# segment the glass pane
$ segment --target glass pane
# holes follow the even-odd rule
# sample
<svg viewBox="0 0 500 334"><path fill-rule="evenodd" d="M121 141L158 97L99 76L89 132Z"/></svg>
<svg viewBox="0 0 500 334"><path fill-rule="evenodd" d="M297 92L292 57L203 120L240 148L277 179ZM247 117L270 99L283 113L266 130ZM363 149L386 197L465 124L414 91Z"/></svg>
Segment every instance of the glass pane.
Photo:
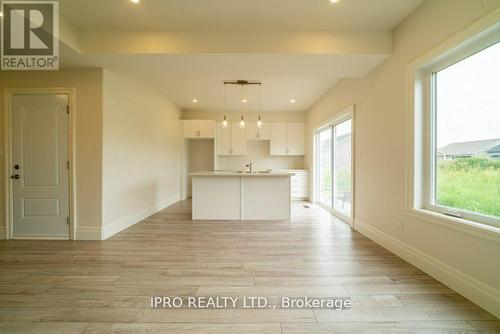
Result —
<svg viewBox="0 0 500 334"><path fill-rule="evenodd" d="M436 86L436 139L437 153L435 204L492 216L500 217L500 60L500 43L498 43L435 74Z"/></svg>
<svg viewBox="0 0 500 334"><path fill-rule="evenodd" d="M335 173L334 181L335 197L334 208L339 211L348 216L351 216L352 191L351 178L351 120L347 120L335 126L334 131L335 137L334 141L335 145L333 150L334 154L334 175Z"/></svg>
<svg viewBox="0 0 500 334"><path fill-rule="evenodd" d="M331 157L332 147L332 132L330 128L319 133L319 145L318 149L319 161L319 198L320 202L329 207L333 206L332 205L332 161Z"/></svg>

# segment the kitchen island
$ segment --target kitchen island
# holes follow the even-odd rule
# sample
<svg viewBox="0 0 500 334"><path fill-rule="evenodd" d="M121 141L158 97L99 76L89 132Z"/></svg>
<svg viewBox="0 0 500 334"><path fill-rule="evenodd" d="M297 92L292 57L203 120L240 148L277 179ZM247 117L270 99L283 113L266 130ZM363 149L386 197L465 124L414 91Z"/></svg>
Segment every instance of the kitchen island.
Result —
<svg viewBox="0 0 500 334"><path fill-rule="evenodd" d="M191 173L192 179L192 210L193 220L289 220L291 216L291 195L290 184L293 173L285 172L256 172L252 173L242 172L230 172L209 171Z"/></svg>

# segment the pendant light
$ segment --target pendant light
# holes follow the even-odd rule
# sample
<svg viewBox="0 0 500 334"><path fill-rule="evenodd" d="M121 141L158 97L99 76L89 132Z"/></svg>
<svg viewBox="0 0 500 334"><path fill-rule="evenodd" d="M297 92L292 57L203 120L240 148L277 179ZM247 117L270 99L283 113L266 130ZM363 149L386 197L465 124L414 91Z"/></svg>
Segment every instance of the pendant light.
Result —
<svg viewBox="0 0 500 334"><path fill-rule="evenodd" d="M224 81L224 116L222 124L223 128L226 128L228 124L228 122L226 116L227 110L226 93L226 84Z"/></svg>
<svg viewBox="0 0 500 334"><path fill-rule="evenodd" d="M258 99L259 107L259 114L257 124L257 126L259 129L262 128L261 113L261 83L259 83Z"/></svg>
<svg viewBox="0 0 500 334"><path fill-rule="evenodd" d="M244 105L243 99L244 101L243 94L243 89L244 85L242 83L241 88L241 96L240 109L241 113L240 128L245 128L245 123L243 113L243 103Z"/></svg>
<svg viewBox="0 0 500 334"><path fill-rule="evenodd" d="M257 125L260 129L262 126L261 115L261 81L235 80L231 80L229 81L224 81L224 118L222 124L224 128L229 124L226 118L227 108L226 85L236 85L240 86L241 91L240 102L240 111L241 115L239 124L242 129L246 127L244 115L244 104L248 102L248 100L244 98L244 86L253 85L259 85L259 102L258 100L259 106L259 115Z"/></svg>

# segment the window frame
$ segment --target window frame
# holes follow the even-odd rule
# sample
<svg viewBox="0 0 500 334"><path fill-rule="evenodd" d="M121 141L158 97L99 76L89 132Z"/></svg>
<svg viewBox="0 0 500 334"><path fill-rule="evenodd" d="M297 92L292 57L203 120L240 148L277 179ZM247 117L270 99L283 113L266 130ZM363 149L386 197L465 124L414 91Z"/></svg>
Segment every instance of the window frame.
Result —
<svg viewBox="0 0 500 334"><path fill-rule="evenodd" d="M500 43L500 24L498 20L499 13L493 13L444 43L439 47L429 52L410 64L406 67L407 87L407 160L406 173L407 177L406 190L406 211L411 215L426 215L427 220L437 220L461 225L500 233L500 218L460 209L450 208L435 204L437 146L435 141L436 137L436 119L437 113L435 99L436 73L473 55L495 44Z"/></svg>

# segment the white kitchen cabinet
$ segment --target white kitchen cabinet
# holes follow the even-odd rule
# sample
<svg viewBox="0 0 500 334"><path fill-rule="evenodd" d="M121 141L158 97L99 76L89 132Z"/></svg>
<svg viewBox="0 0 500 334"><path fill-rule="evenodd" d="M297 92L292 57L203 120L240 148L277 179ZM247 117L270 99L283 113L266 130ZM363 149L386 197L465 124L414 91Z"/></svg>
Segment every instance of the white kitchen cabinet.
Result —
<svg viewBox="0 0 500 334"><path fill-rule="evenodd" d="M294 170L293 172L294 174L291 179L291 195L292 199L297 200L307 200L309 197L309 172L306 170Z"/></svg>
<svg viewBox="0 0 500 334"><path fill-rule="evenodd" d="M271 131L270 154L273 155L305 155L305 127L304 123L298 122L271 122Z"/></svg>
<svg viewBox="0 0 500 334"><path fill-rule="evenodd" d="M287 122L271 122L271 130L270 153L272 155L287 155L288 144L287 139Z"/></svg>
<svg viewBox="0 0 500 334"><path fill-rule="evenodd" d="M183 123L184 134L184 138L215 138L215 121L211 120L184 120Z"/></svg>
<svg viewBox="0 0 500 334"><path fill-rule="evenodd" d="M239 122L233 122L229 123L227 127L223 127L222 122L218 122L217 125L216 137L216 141L217 155L246 155L246 129L239 126Z"/></svg>
<svg viewBox="0 0 500 334"><path fill-rule="evenodd" d="M289 172L294 174L291 178L291 196L292 200L309 200L309 171L301 169L293 170L287 169L285 170L278 170L275 172Z"/></svg>
<svg viewBox="0 0 500 334"><path fill-rule="evenodd" d="M246 134L247 136L247 140L269 140L271 135L270 123L268 122L262 122L262 124L260 128L257 126L257 122L247 122L247 127L246 125L247 130Z"/></svg>
<svg viewBox="0 0 500 334"><path fill-rule="evenodd" d="M240 128L240 123L238 122L232 122L231 125L232 131L231 135L232 141L232 154L235 155L246 155L246 128Z"/></svg>
<svg viewBox="0 0 500 334"><path fill-rule="evenodd" d="M231 155L231 147L232 149L231 140L231 128L232 127L228 126L224 128L221 122L217 122L216 133L216 154L219 155Z"/></svg>
<svg viewBox="0 0 500 334"><path fill-rule="evenodd" d="M305 155L305 127L304 123L290 122L287 123L288 141L288 154L293 155Z"/></svg>

